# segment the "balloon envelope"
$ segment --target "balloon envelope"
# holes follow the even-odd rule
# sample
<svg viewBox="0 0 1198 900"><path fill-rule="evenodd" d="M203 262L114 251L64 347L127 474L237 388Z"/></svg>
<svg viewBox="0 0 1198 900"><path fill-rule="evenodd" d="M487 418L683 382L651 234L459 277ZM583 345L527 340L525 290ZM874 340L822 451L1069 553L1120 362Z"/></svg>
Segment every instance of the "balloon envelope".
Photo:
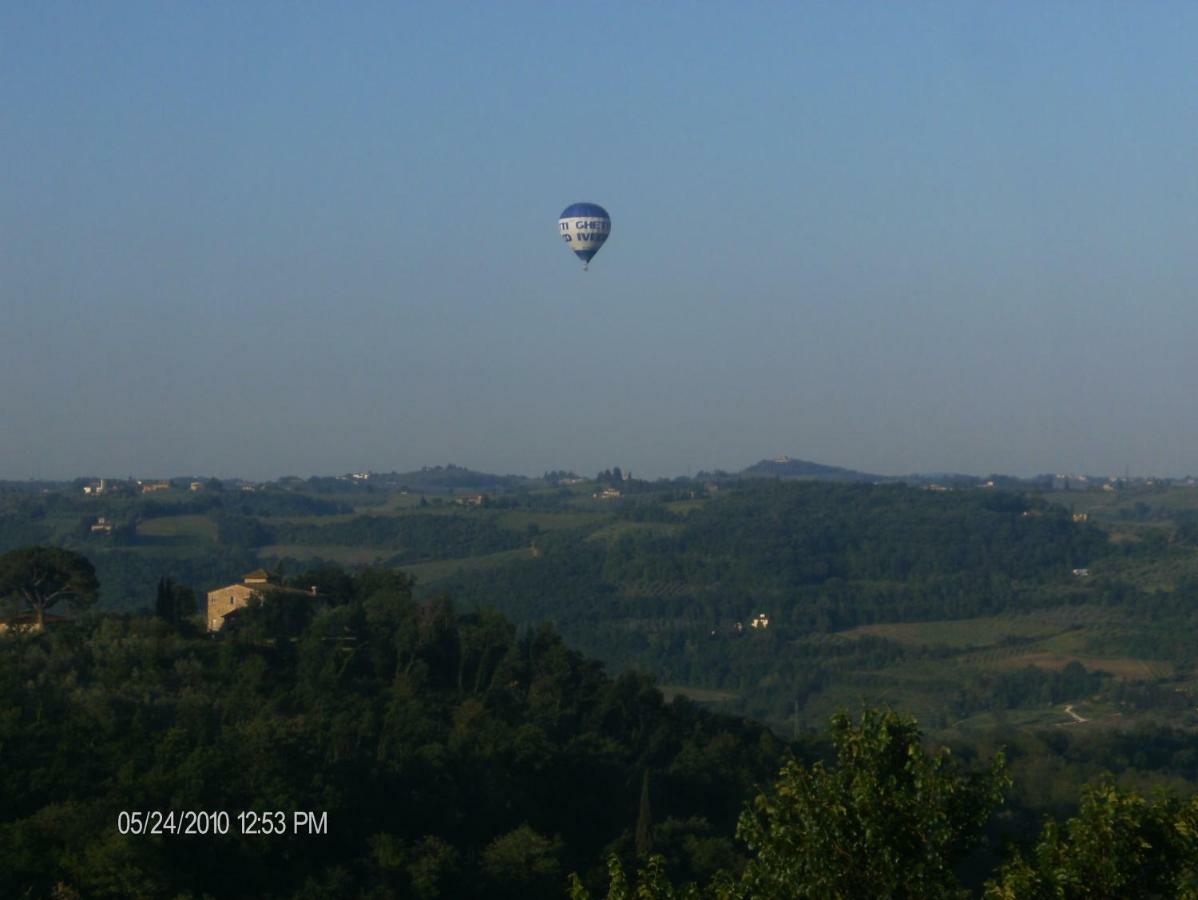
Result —
<svg viewBox="0 0 1198 900"><path fill-rule="evenodd" d="M559 232L564 242L584 262L584 268L603 245L610 233L611 223L609 215L601 206L591 203L576 203L567 207L559 216Z"/></svg>

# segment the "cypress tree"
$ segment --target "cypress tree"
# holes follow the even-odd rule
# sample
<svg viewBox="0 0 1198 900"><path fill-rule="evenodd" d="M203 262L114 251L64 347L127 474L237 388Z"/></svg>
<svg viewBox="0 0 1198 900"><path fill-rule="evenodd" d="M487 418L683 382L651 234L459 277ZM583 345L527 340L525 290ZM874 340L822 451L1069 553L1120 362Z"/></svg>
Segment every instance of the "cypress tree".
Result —
<svg viewBox="0 0 1198 900"><path fill-rule="evenodd" d="M645 768L643 776L639 810L635 833L635 844L636 854L639 859L646 859L652 852L653 846L651 829L652 825L652 817L650 803L650 776L648 768Z"/></svg>

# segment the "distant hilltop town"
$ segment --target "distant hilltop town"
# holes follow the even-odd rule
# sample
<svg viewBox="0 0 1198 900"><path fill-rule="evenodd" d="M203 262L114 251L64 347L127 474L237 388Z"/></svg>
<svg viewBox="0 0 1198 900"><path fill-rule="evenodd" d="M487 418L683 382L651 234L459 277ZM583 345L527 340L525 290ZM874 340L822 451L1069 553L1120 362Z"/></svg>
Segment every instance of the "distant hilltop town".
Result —
<svg viewBox="0 0 1198 900"><path fill-rule="evenodd" d="M306 477L285 476L265 481L195 475L135 478L90 477L66 481L0 481L0 490L75 490L89 497L130 496L173 493L252 493L263 490L386 493L394 491L433 493L470 493L480 505L486 495L545 484L569 487L597 481L600 486L593 495L601 499L616 499L628 493L633 473L615 466L589 478L569 470L547 471L540 477L486 473L448 463L405 472L354 471L339 475ZM759 461L738 471L702 470L693 475L654 479L658 481L687 482L705 486L736 480L762 478L873 483L905 483L940 491L972 488L1053 491L1095 491L1114 492L1126 489L1161 488L1198 485L1198 477L1186 476L1073 473L1046 473L1028 477L1001 474L977 475L943 472L884 475L799 459L784 454Z"/></svg>
<svg viewBox="0 0 1198 900"><path fill-rule="evenodd" d="M122 479L101 478L97 479L77 479L75 483L84 495L101 496L152 494L174 490L197 493L207 490L223 491L228 490L254 491L258 488L258 484L240 479L223 480L215 478L201 479L190 477L180 478L145 480L132 478Z"/></svg>

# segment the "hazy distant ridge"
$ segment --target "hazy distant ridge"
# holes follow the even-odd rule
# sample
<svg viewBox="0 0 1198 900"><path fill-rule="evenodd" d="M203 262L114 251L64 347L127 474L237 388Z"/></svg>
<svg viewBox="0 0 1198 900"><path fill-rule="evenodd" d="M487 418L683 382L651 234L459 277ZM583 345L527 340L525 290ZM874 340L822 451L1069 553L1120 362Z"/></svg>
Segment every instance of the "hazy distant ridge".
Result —
<svg viewBox="0 0 1198 900"><path fill-rule="evenodd" d="M873 482L895 480L890 477L788 457L782 457L773 459L764 459L742 470L741 477L769 477L787 479L807 479L849 482Z"/></svg>

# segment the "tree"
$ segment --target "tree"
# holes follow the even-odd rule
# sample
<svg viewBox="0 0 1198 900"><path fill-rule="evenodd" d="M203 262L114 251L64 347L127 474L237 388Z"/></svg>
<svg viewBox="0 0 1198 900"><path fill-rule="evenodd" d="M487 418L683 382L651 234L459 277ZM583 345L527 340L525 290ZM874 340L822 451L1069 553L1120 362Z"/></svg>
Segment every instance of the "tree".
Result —
<svg viewBox="0 0 1198 900"><path fill-rule="evenodd" d="M196 612L197 601L194 590L187 586L176 583L169 577L164 577L159 580L155 605L155 614L177 628Z"/></svg>
<svg viewBox="0 0 1198 900"><path fill-rule="evenodd" d="M1163 897L1198 897L1194 879L1198 878L1198 797L1184 804L1163 794L1148 801L1134 793L1121 793L1108 778L1084 790L1079 814L1062 828L1050 819L1028 860L1019 854L1003 865L999 878L987 884L987 900L1096 900L1136 900Z"/></svg>
<svg viewBox="0 0 1198 900"><path fill-rule="evenodd" d="M979 840L984 827L1009 783L1000 753L987 771L966 775L949 764L949 750L925 751L916 722L889 711L866 710L857 726L846 713L832 717L832 731L837 763L832 769L819 762L808 768L793 760L784 767L771 795L759 795L738 823L737 835L754 853L738 884L729 887L725 896L739 898L924 898L958 897L964 892L952 869Z"/></svg>
<svg viewBox="0 0 1198 900"><path fill-rule="evenodd" d="M670 882L665 872L666 862L661 855L651 855L644 867L637 870L634 887L630 885L619 858L613 855L608 860L609 889L603 900L699 900L701 895L698 887L691 883L678 888ZM571 900L595 900L576 873L570 873L568 895ZM722 890L713 896L723 900L727 896Z"/></svg>
<svg viewBox="0 0 1198 900"><path fill-rule="evenodd" d="M949 750L925 751L916 722L889 711L865 710L858 726L844 713L831 719L837 765L786 763L771 793L759 795L741 817L736 833L753 855L738 879L729 871L719 872L703 894L724 900L860 900L864 898L952 898L968 896L952 869L979 840L986 823L1009 783L1001 753L987 770L967 775L949 764ZM617 857L610 857L608 900L670 900L700 896L697 885L673 886L664 875L664 859L654 854L637 873L633 890ZM592 900L579 878L571 876L571 900Z"/></svg>
<svg viewBox="0 0 1198 900"><path fill-rule="evenodd" d="M98 595L99 584L92 565L87 558L75 552L56 547L33 546L13 550L0 557L0 596L17 596L35 616L35 629L40 630L44 627L46 611L62 601L68 601L74 610L80 610L92 604Z"/></svg>
<svg viewBox="0 0 1198 900"><path fill-rule="evenodd" d="M350 602L356 595L357 590L353 576L336 564L325 564L315 568L310 568L294 576L287 577L286 586L302 590L313 591L327 603L338 605Z"/></svg>
<svg viewBox="0 0 1198 900"><path fill-rule="evenodd" d="M544 837L526 824L491 841L482 854L482 869L490 882L488 896L519 898L525 900L536 897L561 898L561 870L558 858L563 849L561 840Z"/></svg>
<svg viewBox="0 0 1198 900"><path fill-rule="evenodd" d="M652 816L650 804L650 777L648 768L645 768L643 776L638 817L635 830L635 844L637 859L646 859L652 852L653 847L652 834Z"/></svg>

